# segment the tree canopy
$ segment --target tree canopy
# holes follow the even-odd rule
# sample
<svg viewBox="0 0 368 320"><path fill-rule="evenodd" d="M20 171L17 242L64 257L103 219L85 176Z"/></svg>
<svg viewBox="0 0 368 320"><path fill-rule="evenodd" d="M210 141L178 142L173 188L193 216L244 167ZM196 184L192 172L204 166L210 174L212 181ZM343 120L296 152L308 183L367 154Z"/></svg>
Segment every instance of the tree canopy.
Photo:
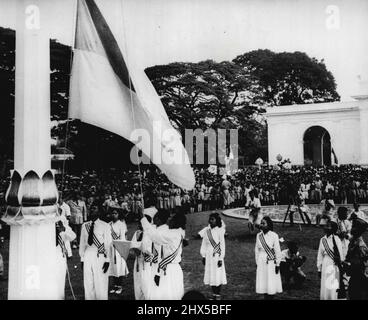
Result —
<svg viewBox="0 0 368 320"><path fill-rule="evenodd" d="M263 112L262 103L262 98L259 94L259 87L258 80L246 69L232 62L227 61L218 63L210 60L197 63L174 63L167 65L150 67L146 69L146 73L160 96L169 117L179 130L188 129L239 129L239 154L245 157L247 162L254 161L259 156L266 156L263 139L263 128L256 116Z"/></svg>
<svg viewBox="0 0 368 320"><path fill-rule="evenodd" d="M326 66L323 60L319 61L317 59L309 57L306 53L300 52L286 52L276 53L269 50L255 50L236 57L233 62L249 71L258 79L264 95L264 102L268 105L272 106L298 104L326 102L339 101L340 97L336 90L336 85L335 80L331 72L327 70Z"/></svg>

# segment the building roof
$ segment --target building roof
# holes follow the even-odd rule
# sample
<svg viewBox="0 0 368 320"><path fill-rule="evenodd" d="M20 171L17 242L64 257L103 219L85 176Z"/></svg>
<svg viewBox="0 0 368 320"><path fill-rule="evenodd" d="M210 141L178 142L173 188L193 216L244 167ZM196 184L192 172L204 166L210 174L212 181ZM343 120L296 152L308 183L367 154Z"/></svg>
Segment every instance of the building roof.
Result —
<svg viewBox="0 0 368 320"><path fill-rule="evenodd" d="M277 116L281 116L294 114L324 113L353 111L357 111L364 108L368 110L368 100L360 100L358 101L335 102L323 103L303 104L287 105L268 108L266 114L267 118Z"/></svg>

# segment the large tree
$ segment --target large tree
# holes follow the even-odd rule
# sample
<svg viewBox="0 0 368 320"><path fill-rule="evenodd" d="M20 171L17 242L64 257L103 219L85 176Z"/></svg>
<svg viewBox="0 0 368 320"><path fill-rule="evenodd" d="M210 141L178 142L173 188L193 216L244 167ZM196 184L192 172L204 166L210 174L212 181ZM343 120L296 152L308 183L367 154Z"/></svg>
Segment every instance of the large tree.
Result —
<svg viewBox="0 0 368 320"><path fill-rule="evenodd" d="M265 152L259 150L262 125L258 122L257 115L263 111L259 89L258 82L249 71L231 62L224 62L218 63L210 60L197 63L174 63L167 65L156 66L146 69L146 73L160 96L168 115L176 128L183 132L184 129L239 129L239 154L245 156L247 162L256 160L254 158L260 155L265 156Z"/></svg>
<svg viewBox="0 0 368 320"><path fill-rule="evenodd" d="M233 62L252 73L258 80L264 94L264 98L265 104L270 106L313 103L338 101L340 97L336 90L336 85L335 80L331 72L327 70L326 66L323 60L319 61L314 58L310 58L306 53L300 52L286 52L276 53L269 50L256 50L241 55L235 58Z"/></svg>
<svg viewBox="0 0 368 320"><path fill-rule="evenodd" d="M224 128L238 127L240 117L248 118L259 111L259 107L255 102L257 95L257 87L256 82L248 71L231 62L224 62L218 63L211 60L195 63L174 63L167 65L150 67L146 69L146 73L150 79L161 98L170 119L177 128L198 128L202 129L223 127Z"/></svg>

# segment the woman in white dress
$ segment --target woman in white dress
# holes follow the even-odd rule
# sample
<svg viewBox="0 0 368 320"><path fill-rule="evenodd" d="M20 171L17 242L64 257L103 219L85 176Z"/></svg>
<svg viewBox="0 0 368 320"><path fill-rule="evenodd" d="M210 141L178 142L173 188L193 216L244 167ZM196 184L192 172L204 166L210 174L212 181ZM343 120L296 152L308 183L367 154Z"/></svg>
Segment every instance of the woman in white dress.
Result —
<svg viewBox="0 0 368 320"><path fill-rule="evenodd" d="M153 271L155 267L157 270L158 253L149 237L144 233L141 225L139 222L139 228L133 236L131 243L131 248L135 253L136 257L134 265L134 284L135 300L151 300L152 294L154 272ZM151 223L152 219L158 210L154 206L144 209L144 214L148 222Z"/></svg>
<svg viewBox="0 0 368 320"><path fill-rule="evenodd" d="M145 301L146 300L152 300L152 289L154 285L154 270L157 270L158 256L158 252L154 244L151 240L146 233L143 232L141 247L141 252L143 256L142 269L140 272L141 285ZM151 223L158 210L156 208L153 204L144 210L144 215L150 223ZM157 226L152 225L153 229Z"/></svg>
<svg viewBox="0 0 368 320"><path fill-rule="evenodd" d="M225 231L222 227L222 221L218 213L212 213L209 217L209 226L202 229L199 233L202 239L202 244L200 249L200 253L202 257L202 261L205 267L204 278L204 285L210 285L213 293L213 300L220 300L221 286L227 284L226 274L224 261L225 253Z"/></svg>
<svg viewBox="0 0 368 320"><path fill-rule="evenodd" d="M255 254L255 258L257 267L256 276L256 293L265 295L265 299L272 299L276 293L282 293L282 285L280 271L280 263L282 257L278 235L273 230L273 223L270 217L266 216L261 221L260 227L261 231L256 235Z"/></svg>
<svg viewBox="0 0 368 320"><path fill-rule="evenodd" d="M158 249L158 268L154 269L155 273L154 280L155 285L152 289L152 293L150 299L155 300L180 300L184 294L184 284L183 273L180 264L181 260L183 237L183 231L185 228L185 216L181 214L175 214L168 224L169 212L166 210L159 210L154 218L154 222L157 227L153 227L144 216L141 221L144 233L147 235Z"/></svg>
<svg viewBox="0 0 368 320"><path fill-rule="evenodd" d="M324 227L325 235L321 238L318 251L317 262L317 267L320 279L321 279L320 298L322 300L338 300L338 290L340 287L340 272L338 266L339 262L341 262L343 255L341 240L336 234L338 227L336 222L328 220Z"/></svg>
<svg viewBox="0 0 368 320"><path fill-rule="evenodd" d="M113 245L111 243L110 254L110 260L111 262L109 270L109 275L113 277L113 287L110 291L110 293L121 294L123 289L122 284L123 276L125 276L129 273L126 262L120 255ZM112 221L109 223L111 231L112 239L115 240L126 240L127 226L124 220L119 220L119 210L112 210Z"/></svg>

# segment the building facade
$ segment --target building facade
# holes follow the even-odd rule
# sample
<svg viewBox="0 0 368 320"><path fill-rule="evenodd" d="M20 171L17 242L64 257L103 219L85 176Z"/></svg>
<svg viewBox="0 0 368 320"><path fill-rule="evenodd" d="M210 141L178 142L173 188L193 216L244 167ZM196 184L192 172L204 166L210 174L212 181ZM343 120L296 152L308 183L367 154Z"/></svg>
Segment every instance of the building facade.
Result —
<svg viewBox="0 0 368 320"><path fill-rule="evenodd" d="M368 101L367 96L359 96L356 101L311 104L283 106L271 108L266 113L268 128L268 148L269 164L277 164L277 155L281 155L284 159L290 158L292 164L299 165L310 165L353 164L368 165Z"/></svg>

